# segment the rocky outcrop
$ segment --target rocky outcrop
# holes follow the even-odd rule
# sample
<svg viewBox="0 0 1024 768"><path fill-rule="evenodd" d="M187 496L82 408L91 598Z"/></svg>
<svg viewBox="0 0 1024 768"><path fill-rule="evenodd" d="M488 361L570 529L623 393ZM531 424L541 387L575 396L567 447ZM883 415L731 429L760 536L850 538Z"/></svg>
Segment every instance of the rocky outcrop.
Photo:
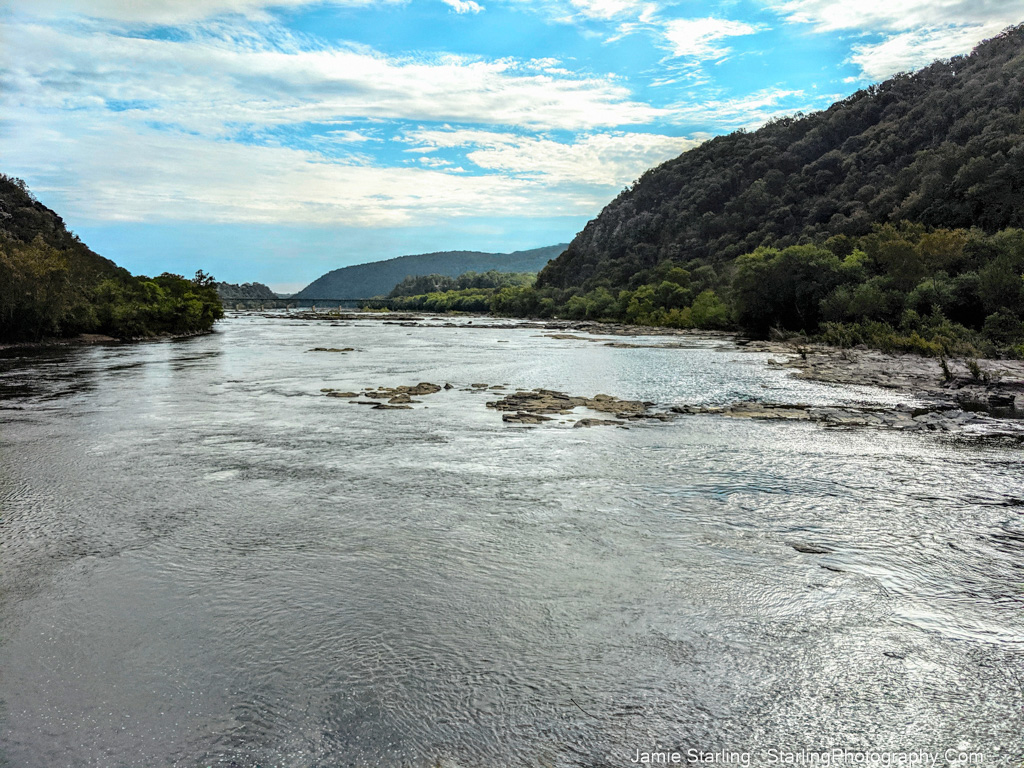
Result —
<svg viewBox="0 0 1024 768"><path fill-rule="evenodd" d="M551 417L543 416L539 414L522 411L518 411L514 413L506 413L502 415L502 420L507 423L530 424L538 424L544 422L553 420Z"/></svg>
<svg viewBox="0 0 1024 768"><path fill-rule="evenodd" d="M1024 420L997 418L986 413L964 410L954 405L942 404L923 407L899 406L881 408L825 406L814 406L803 404L773 404L754 401L743 401L724 406L673 406L670 411L679 414L712 414L732 418L815 422L830 427L867 427L893 429L903 431L927 431L948 433L966 437L1000 437L1024 442Z"/></svg>
<svg viewBox="0 0 1024 768"><path fill-rule="evenodd" d="M405 410L412 409L412 404L418 404L423 402L412 397L430 395L442 391L442 386L426 382L421 382L415 385L402 385L395 387L388 387L380 386L376 388L367 387L361 393L324 388L319 390L328 397L347 399L350 403L366 405L371 405L376 410ZM360 400L355 398L370 398L366 400Z"/></svg>
<svg viewBox="0 0 1024 768"><path fill-rule="evenodd" d="M625 427L625 422L611 419L585 418L574 423L573 428L583 428L597 426L616 426Z"/></svg>
<svg viewBox="0 0 1024 768"><path fill-rule="evenodd" d="M573 426L596 426L602 424L623 425L625 421L645 419L666 420L672 418L671 414L649 411L654 402L624 400L605 394L598 394L591 397L572 396L558 391L545 389L525 390L521 389L506 395L499 400L487 402L487 407L501 411L515 413L515 417L502 416L504 421L518 423L537 423L522 421L524 415L560 414L565 415L572 413L578 407L613 415L616 420L583 418Z"/></svg>

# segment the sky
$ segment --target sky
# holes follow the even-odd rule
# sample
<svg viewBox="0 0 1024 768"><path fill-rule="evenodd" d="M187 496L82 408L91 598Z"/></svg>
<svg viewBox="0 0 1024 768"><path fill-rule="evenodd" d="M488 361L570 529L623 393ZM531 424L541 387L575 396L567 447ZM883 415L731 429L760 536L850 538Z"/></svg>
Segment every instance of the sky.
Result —
<svg viewBox="0 0 1024 768"><path fill-rule="evenodd" d="M281 291L295 291L330 269L407 254L446 250L509 251L567 242L613 198L648 169L712 137L741 128L754 129L773 117L821 109L871 83L962 52L1024 19L1019 0L331 0L0 0L0 171L20 178L92 248L138 274L207 272L230 282L264 282Z"/></svg>

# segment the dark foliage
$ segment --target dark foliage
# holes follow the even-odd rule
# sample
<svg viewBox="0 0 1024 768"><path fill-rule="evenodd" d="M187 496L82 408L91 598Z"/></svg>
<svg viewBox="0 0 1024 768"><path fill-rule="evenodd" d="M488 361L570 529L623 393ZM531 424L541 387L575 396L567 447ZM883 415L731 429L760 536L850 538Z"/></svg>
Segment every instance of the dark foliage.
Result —
<svg viewBox="0 0 1024 768"><path fill-rule="evenodd" d="M536 277L536 273L524 272L501 272L492 270L485 273L467 272L455 277L435 274L408 277L394 287L388 295L388 298L416 296L453 291L476 290L492 290L508 287L533 285Z"/></svg>
<svg viewBox="0 0 1024 768"><path fill-rule="evenodd" d="M974 52L865 89L817 114L777 120L752 133L739 132L713 140L650 171L608 205L538 277L536 288L496 294L491 309L504 313L617 320L646 324L706 328L738 327L763 336L772 329L808 333L842 345L863 344L939 355L959 352L1024 355L1024 25L982 44Z"/></svg>
<svg viewBox="0 0 1024 768"><path fill-rule="evenodd" d="M123 338L143 337L167 333L182 334L208 330L224 314L212 278L199 271L193 281L166 273L156 278L136 277L89 249L67 230L59 216L33 198L21 180L0 175L0 341L37 341L47 337L60 337L83 333L100 333Z"/></svg>
<svg viewBox="0 0 1024 768"><path fill-rule="evenodd" d="M237 300L261 300L274 301L280 298L274 291L264 284L256 282L252 283L234 284L223 282L216 282L215 286L218 294L223 301Z"/></svg>
<svg viewBox="0 0 1024 768"><path fill-rule="evenodd" d="M876 223L911 221L934 227L979 228L987 232L1024 225L1024 26L982 44L971 55L938 62L911 75L906 73L861 91L819 113L776 120L754 132L739 132L716 138L648 172L610 203L539 276L538 286L588 291L599 286L626 288L636 275L667 261L687 263L695 260L718 268L762 246L784 247L822 241L833 234L856 237L868 234Z"/></svg>

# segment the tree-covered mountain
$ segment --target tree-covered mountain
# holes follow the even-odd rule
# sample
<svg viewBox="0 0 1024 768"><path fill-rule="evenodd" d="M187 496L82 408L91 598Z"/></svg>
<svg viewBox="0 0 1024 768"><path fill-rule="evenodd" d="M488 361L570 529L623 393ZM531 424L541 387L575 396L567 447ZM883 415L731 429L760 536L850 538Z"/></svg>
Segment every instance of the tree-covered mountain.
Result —
<svg viewBox="0 0 1024 768"><path fill-rule="evenodd" d="M968 56L960 56L863 90L817 114L775 120L753 133L741 131L712 140L648 172L615 199L539 275L534 288L503 288L489 300L490 310L504 314L558 316L683 327L740 328L763 336L771 329L802 331L839 344L865 343L891 349L912 349L928 354L1024 354L1024 74L1024 29L1022 25L980 45Z"/></svg>
<svg viewBox="0 0 1024 768"><path fill-rule="evenodd" d="M540 275L538 286L589 288L602 283L624 287L635 274L668 260L720 266L761 246L783 247L822 240L832 235L862 236L879 223L910 221L933 227L982 229L988 232L1024 224L1024 25L983 43L975 51L866 88L816 114L775 120L756 131L717 137L651 170L609 204Z"/></svg>
<svg viewBox="0 0 1024 768"><path fill-rule="evenodd" d="M345 267L327 273L297 293L293 298L306 300L366 298L388 294L398 283L411 276L437 275L456 277L467 272L538 272L553 258L564 250L565 244L508 253L489 253L470 251L455 251L403 256L387 260Z"/></svg>
<svg viewBox="0 0 1024 768"><path fill-rule="evenodd" d="M207 331L223 313L211 278L198 272L194 281L166 273L155 278L138 277L97 254L68 231L61 217L35 199L22 180L0 174L0 342L40 340L49 337L63 337L83 333L98 333L125 338Z"/></svg>

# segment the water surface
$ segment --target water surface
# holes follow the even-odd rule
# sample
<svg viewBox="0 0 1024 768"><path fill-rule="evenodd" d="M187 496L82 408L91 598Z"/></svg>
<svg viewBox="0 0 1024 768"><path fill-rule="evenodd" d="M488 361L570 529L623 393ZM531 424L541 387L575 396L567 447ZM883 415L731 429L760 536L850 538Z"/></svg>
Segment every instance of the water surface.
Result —
<svg viewBox="0 0 1024 768"><path fill-rule="evenodd" d="M1018 767L1024 728L1024 504L1019 451L914 434L696 416L624 429L510 426L483 403L495 396L461 391L477 382L675 403L722 403L752 397L778 402L890 404L907 399L895 393L801 382L720 340L697 340L690 349L620 349L593 342L546 338L537 329L405 327L370 319L340 324L245 316L228 319L212 335L186 340L26 353L8 351L0 361L0 763L10 766L626 766L639 749L962 749ZM378 411L322 395L321 390L422 382L456 385L405 411ZM357 348L349 354L307 352L316 346ZM828 554L801 554L792 544L813 544Z"/></svg>

